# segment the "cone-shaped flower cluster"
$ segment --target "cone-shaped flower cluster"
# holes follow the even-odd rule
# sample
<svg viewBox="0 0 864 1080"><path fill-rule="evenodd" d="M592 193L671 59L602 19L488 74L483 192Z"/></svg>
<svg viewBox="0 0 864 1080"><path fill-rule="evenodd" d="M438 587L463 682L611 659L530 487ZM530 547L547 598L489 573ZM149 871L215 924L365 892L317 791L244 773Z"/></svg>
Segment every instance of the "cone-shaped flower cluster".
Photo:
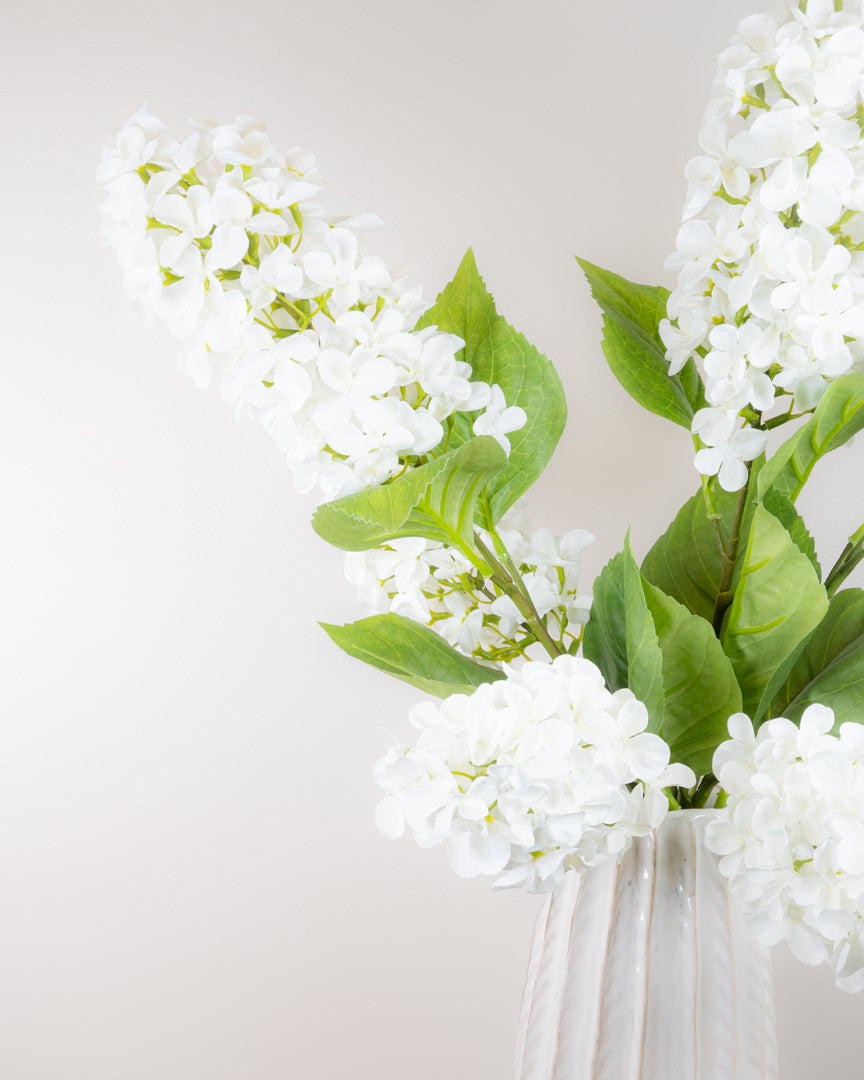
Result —
<svg viewBox="0 0 864 1080"><path fill-rule="evenodd" d="M377 783L387 793L375 816L382 833L396 837L409 827L420 845L430 846L446 840L450 864L459 875L495 874L499 886L526 886L535 891L551 891L567 869L592 866L623 853L633 838L658 827L669 807L663 786L696 783L691 769L669 764L670 748L659 736L647 733L648 711L628 690L609 692L598 669L585 659L562 655L550 664L529 661L500 681L483 685L471 695L453 695L440 703L422 702L411 711L411 721L421 732L414 748L394 744L376 768Z"/></svg>
<svg viewBox="0 0 864 1080"><path fill-rule="evenodd" d="M830 734L835 721L833 711L815 703L804 711L799 727L783 717L766 721L755 736L750 720L740 713L729 719L730 740L720 745L714 755L714 771L728 795L728 818L709 824L705 843L720 857L720 871L730 879L730 887L754 921L756 933L766 945L786 939L795 955L807 964L832 963L839 987L851 991L864 990L864 727L857 723L841 723L838 737Z"/></svg>
<svg viewBox="0 0 864 1080"><path fill-rule="evenodd" d="M363 254L358 231L378 222L368 216L345 220L328 216L314 200L320 188L312 155L302 150L277 152L260 124L242 116L230 125L202 125L181 143L167 138L159 120L141 111L107 145L98 176L107 193L103 208L106 240L115 247L129 295L149 315L164 320L183 343L180 366L203 386L215 375L225 398L266 427L288 458L298 489L331 499L389 479L442 441L447 421L456 411L490 410L475 418L480 433L493 435L508 449L507 435L526 421L521 409L507 407L499 388L471 380L470 366L456 359L464 341L434 328L414 329L424 305L419 290L393 275L381 259Z"/></svg>
<svg viewBox="0 0 864 1080"><path fill-rule="evenodd" d="M802 0L801 4L775 3L769 13L744 19L730 47L719 56L715 87L698 137L703 153L688 164L689 191L676 251L667 265L680 273L668 304L669 319L661 327L673 375L694 355L704 372L708 407L696 413L692 427L702 443L695 466L705 475L717 474L724 489L737 490L747 481L745 464L764 450L766 434L755 426L772 410L812 411L831 379L863 365L864 351L864 25L861 0Z"/></svg>

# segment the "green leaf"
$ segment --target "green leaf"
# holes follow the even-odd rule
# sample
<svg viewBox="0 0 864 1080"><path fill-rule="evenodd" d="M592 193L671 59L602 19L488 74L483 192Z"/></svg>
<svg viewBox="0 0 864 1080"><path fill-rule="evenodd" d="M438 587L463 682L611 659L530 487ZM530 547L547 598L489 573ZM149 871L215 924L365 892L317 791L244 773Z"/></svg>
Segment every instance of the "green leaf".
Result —
<svg viewBox="0 0 864 1080"><path fill-rule="evenodd" d="M818 460L827 453L845 443L864 427L864 374L854 373L838 377L829 386L812 416L794 435L783 443L767 462L760 475L758 490L761 497L772 487L786 495L794 502Z"/></svg>
<svg viewBox="0 0 864 1080"><path fill-rule="evenodd" d="M610 690L628 687L647 706L649 715L648 731L658 732L663 722L664 698L661 653L652 618L647 605L640 575L631 550L628 537L624 550L610 560L595 582L591 617L586 627L583 643L583 655L599 667Z"/></svg>
<svg viewBox="0 0 864 1080"><path fill-rule="evenodd" d="M683 604L690 612L707 620L712 620L722 574L722 555L716 529L708 513L703 493L699 491L685 503L665 533L654 544L643 561L642 572L645 578L669 596ZM715 494L724 541L728 541L735 515L737 495L718 490Z"/></svg>
<svg viewBox="0 0 864 1080"><path fill-rule="evenodd" d="M400 537L420 537L460 545L471 545L478 498L489 482L506 467L506 454L494 438L485 436L473 440L423 466L410 470L390 483L367 489L320 506L312 518L313 529L327 542L344 550L366 550Z"/></svg>
<svg viewBox="0 0 864 1080"><path fill-rule="evenodd" d="M594 581L591 616L585 628L582 647L583 655L599 668L608 687L614 691L628 686L628 669L626 631L626 609L624 595L623 553L617 553L606 565Z"/></svg>
<svg viewBox="0 0 864 1080"><path fill-rule="evenodd" d="M828 599L809 559L801 553L783 526L770 512L760 505L755 509L733 601L726 615L721 635L723 647L732 664L742 691L743 708L751 717L755 713L771 676L800 641L818 625L828 608Z"/></svg>
<svg viewBox="0 0 864 1080"><path fill-rule="evenodd" d="M710 773L713 751L726 736L728 717L741 709L742 697L732 666L715 635L710 622L689 612L684 606L645 580L643 586L648 608L652 617L662 657L662 676L665 700L663 722L659 733L671 747L673 760L689 765L698 776Z"/></svg>
<svg viewBox="0 0 864 1080"><path fill-rule="evenodd" d="M479 685L505 678L503 671L482 665L457 652L432 630L411 619L395 614L380 614L343 626L320 624L334 642L347 653L421 690L442 698L457 693L471 694Z"/></svg>
<svg viewBox="0 0 864 1080"><path fill-rule="evenodd" d="M649 715L649 731L658 731L664 718L664 686L662 670L662 659L658 639L645 597L641 575L632 553L628 537L623 554L623 570L629 688L647 706Z"/></svg>
<svg viewBox="0 0 864 1080"><path fill-rule="evenodd" d="M769 716L784 716L797 722L809 704L821 703L835 710L836 725L846 721L864 722L864 591L856 588L841 591L832 598L826 615L812 634L787 674L768 711Z"/></svg>
<svg viewBox="0 0 864 1080"><path fill-rule="evenodd" d="M821 569L815 549L815 543L803 520L789 497L775 488L769 488L761 502L769 512L780 521L798 548L810 561L819 579L821 580Z"/></svg>
<svg viewBox="0 0 864 1080"><path fill-rule="evenodd" d="M801 657L807 646L814 630L798 642L770 676L763 691L758 705L752 718L756 729L771 715L781 715L776 709L772 709L772 702L781 692L791 673L799 662Z"/></svg>
<svg viewBox="0 0 864 1080"><path fill-rule="evenodd" d="M612 372L627 392L646 409L689 429L695 412L705 404L703 384L692 358L678 374L669 376L665 347L659 335L658 325L667 315L668 290L658 286L639 285L582 259L577 259L589 282L594 297L603 311L603 350Z"/></svg>
<svg viewBox="0 0 864 1080"><path fill-rule="evenodd" d="M500 315L477 269L473 253L469 248L451 284L446 286L434 305L418 322L418 327L437 325L439 329L462 337L465 342L462 359L471 366L474 380L500 385L508 406L520 406L528 419L524 427L508 436L512 448L507 465L489 484L488 495L493 524L528 489L544 470L562 433L566 418L566 400L560 380L552 364ZM442 445L448 451L472 438L471 419L465 414L456 414L449 436Z"/></svg>

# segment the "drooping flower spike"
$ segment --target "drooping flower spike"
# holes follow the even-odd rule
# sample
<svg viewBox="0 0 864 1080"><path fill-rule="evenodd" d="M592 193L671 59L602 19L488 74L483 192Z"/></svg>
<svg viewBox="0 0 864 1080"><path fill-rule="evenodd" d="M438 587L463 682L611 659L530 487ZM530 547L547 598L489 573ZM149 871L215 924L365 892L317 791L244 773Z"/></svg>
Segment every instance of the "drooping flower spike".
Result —
<svg viewBox="0 0 864 1080"><path fill-rule="evenodd" d="M687 164L688 195L675 253L666 266L679 272L661 331L673 375L693 355L703 370L708 407L695 415L692 429L702 442L695 464L704 475L718 474L721 487L734 491L745 485L748 463L765 449L764 419L788 409L800 414L815 409L829 381L864 364L864 17L860 0L802 0L801 4L774 3L768 13L744 18L729 48L719 56L713 93L698 136L703 153Z"/></svg>
<svg viewBox="0 0 864 1080"><path fill-rule="evenodd" d="M456 358L465 343L455 335L415 326L425 306L419 289L392 273L380 258L363 254L360 231L379 222L369 214L345 220L327 214L315 200L322 186L311 154L298 148L282 154L271 144L262 124L243 116L227 125L202 124L183 143L168 139L160 122L142 110L107 145L98 177L107 192L102 210L106 239L116 250L130 298L150 316L163 320L182 341L181 367L203 387L215 377L226 400L265 426L286 456L298 488L328 500L388 480L441 442L447 421L456 411L475 413L476 432L493 436L509 451L508 434L525 424L524 411L507 405L499 388L472 379L470 366Z"/></svg>

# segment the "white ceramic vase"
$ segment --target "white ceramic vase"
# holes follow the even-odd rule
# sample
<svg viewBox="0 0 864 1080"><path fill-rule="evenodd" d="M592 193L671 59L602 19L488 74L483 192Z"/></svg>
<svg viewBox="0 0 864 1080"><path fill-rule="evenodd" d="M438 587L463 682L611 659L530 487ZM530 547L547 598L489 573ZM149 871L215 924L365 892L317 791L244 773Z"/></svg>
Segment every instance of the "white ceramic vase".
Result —
<svg viewBox="0 0 864 1080"><path fill-rule="evenodd" d="M703 847L704 829L714 810L671 812L655 834L636 841L620 864L608 863L583 873L568 872L562 885L546 901L535 930L522 1009L515 1073L516 1080L776 1080L777 1073L770 960L768 951L756 942L746 918L729 893L714 856Z"/></svg>

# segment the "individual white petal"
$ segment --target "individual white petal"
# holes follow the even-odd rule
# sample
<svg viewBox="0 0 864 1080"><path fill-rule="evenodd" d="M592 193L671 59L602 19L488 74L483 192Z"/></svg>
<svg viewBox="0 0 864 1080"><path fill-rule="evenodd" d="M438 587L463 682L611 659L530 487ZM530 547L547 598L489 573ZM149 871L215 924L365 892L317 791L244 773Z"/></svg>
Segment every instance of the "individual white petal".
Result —
<svg viewBox="0 0 864 1080"><path fill-rule="evenodd" d="M353 371L350 357L343 352L335 349L323 349L317 356L317 369L324 383L332 389L341 393L347 392L353 382Z"/></svg>
<svg viewBox="0 0 864 1080"><path fill-rule="evenodd" d="M799 724L802 733L816 735L830 732L834 726L835 716L832 709L819 703L814 703L806 708L801 717Z"/></svg>
<svg viewBox="0 0 864 1080"><path fill-rule="evenodd" d="M215 226L212 236L212 244L208 255L210 266L214 269L230 269L243 259L249 248L249 237L245 229L239 225L224 224Z"/></svg>
<svg viewBox="0 0 864 1080"><path fill-rule="evenodd" d="M358 242L356 236L351 232L345 229L333 228L327 236L327 245L333 254L336 265L340 273L348 272L355 268L358 250Z"/></svg>
<svg viewBox="0 0 864 1080"><path fill-rule="evenodd" d="M838 845L837 852L839 867L845 874L864 875L864 837L860 836L843 838Z"/></svg>
<svg viewBox="0 0 864 1080"><path fill-rule="evenodd" d="M287 224L278 214L267 212L257 212L249 221L247 227L250 231L261 235L278 236L283 236L288 234L290 230Z"/></svg>
<svg viewBox="0 0 864 1080"><path fill-rule="evenodd" d="M720 469L723 464L723 457L722 452L717 448L712 447L699 450L695 456L694 463L698 471L704 475L709 476L715 475Z"/></svg>
<svg viewBox="0 0 864 1080"><path fill-rule="evenodd" d="M829 187L813 187L801 197L798 207L798 211L801 218L806 223L817 227L826 228L834 223L841 215L843 208L843 203L839 192Z"/></svg>
<svg viewBox="0 0 864 1080"><path fill-rule="evenodd" d="M678 786L689 789L696 785L697 778L693 770L689 767L681 763L670 763L665 770L656 777L656 782L664 787L674 786Z"/></svg>
<svg viewBox="0 0 864 1080"><path fill-rule="evenodd" d="M720 485L726 492L735 492L744 487L748 479L748 473L746 467L741 460L727 458L722 463L717 474Z"/></svg>
<svg viewBox="0 0 864 1080"><path fill-rule="evenodd" d="M214 222L218 225L244 224L252 217L252 205L251 201L246 193L229 185L222 185L217 188L212 197L211 204L211 210Z"/></svg>
<svg viewBox="0 0 864 1080"><path fill-rule="evenodd" d="M325 251L310 251L303 256L303 268L307 276L314 282L327 288L332 288L336 283L336 270L332 259Z"/></svg>
<svg viewBox="0 0 864 1080"><path fill-rule="evenodd" d="M735 433L730 440L730 446L735 454L745 461L752 461L764 452L767 440L767 433L750 427L744 427Z"/></svg>

